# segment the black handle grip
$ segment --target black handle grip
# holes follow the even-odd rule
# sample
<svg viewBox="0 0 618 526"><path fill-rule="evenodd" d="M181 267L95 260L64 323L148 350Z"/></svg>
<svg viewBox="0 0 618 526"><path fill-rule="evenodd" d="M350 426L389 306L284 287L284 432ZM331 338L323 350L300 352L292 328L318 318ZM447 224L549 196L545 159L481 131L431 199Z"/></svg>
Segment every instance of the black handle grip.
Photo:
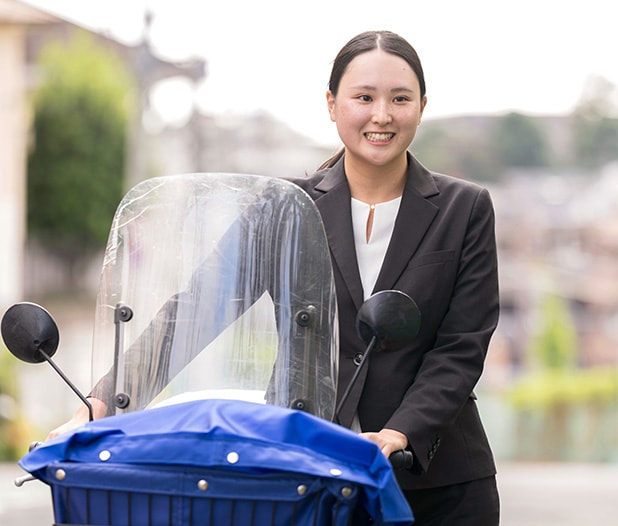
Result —
<svg viewBox="0 0 618 526"><path fill-rule="evenodd" d="M394 452L389 456L389 460L394 470L411 469L413 462L414 457L412 452L408 450L399 450Z"/></svg>
<svg viewBox="0 0 618 526"><path fill-rule="evenodd" d="M35 442L31 442L28 449L29 453L31 451L42 444L44 442L37 441L33 441Z"/></svg>

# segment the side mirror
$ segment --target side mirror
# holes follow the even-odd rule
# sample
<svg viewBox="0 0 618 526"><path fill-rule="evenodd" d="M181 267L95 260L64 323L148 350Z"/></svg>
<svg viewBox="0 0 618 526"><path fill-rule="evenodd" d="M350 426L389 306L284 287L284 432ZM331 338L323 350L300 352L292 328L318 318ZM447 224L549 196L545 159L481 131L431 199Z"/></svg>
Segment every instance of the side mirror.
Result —
<svg viewBox="0 0 618 526"><path fill-rule="evenodd" d="M7 310L2 319L1 326L2 337L9 351L20 360L29 363L40 363L46 361L44 354L51 358L57 350L59 342L59 331L56 323L47 310L34 303L25 302L13 305Z"/></svg>
<svg viewBox="0 0 618 526"><path fill-rule="evenodd" d="M358 333L367 346L374 337L377 341L377 350L395 350L403 347L417 336L420 326L421 313L415 302L405 293L395 290L384 290L373 295L365 301L359 310L356 321Z"/></svg>
<svg viewBox="0 0 618 526"><path fill-rule="evenodd" d="M9 351L19 359L28 363L39 363L47 361L87 407L89 412L89 420L93 421L93 413L91 404L54 362L51 358L56 352L59 344L59 331L56 323L47 310L37 304L26 302L14 304L6 311L2 319L0 326L2 337Z"/></svg>
<svg viewBox="0 0 618 526"><path fill-rule="evenodd" d="M335 421L339 422L339 415L351 392L367 359L373 350L382 351L400 349L416 337L420 329L421 313L416 303L405 293L395 290L386 290L374 294L364 302L358 312L356 322L359 335L367 346L362 358L352 378L338 404L335 413Z"/></svg>

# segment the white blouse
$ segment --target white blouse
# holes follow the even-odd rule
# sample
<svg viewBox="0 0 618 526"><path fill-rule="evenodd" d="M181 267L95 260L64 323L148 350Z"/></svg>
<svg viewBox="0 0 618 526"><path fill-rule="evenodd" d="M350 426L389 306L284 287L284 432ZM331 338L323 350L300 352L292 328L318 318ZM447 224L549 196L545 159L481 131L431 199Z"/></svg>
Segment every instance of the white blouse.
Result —
<svg viewBox="0 0 618 526"><path fill-rule="evenodd" d="M374 205L352 198L351 203L352 219L357 260L360 275L364 293L365 300L370 296L375 286L392 234L396 217L400 206L401 197ZM351 430L358 433L362 432L357 413L355 414L351 426ZM368 223L373 210L373 217L370 232Z"/></svg>
<svg viewBox="0 0 618 526"><path fill-rule="evenodd" d="M351 200L352 218L355 244L359 270L364 292L364 300L370 296L375 286L393 231L395 221L401 201L401 197L389 201L372 205L353 198ZM370 233L368 231L368 222L373 208L373 220ZM371 234L367 240L367 233Z"/></svg>

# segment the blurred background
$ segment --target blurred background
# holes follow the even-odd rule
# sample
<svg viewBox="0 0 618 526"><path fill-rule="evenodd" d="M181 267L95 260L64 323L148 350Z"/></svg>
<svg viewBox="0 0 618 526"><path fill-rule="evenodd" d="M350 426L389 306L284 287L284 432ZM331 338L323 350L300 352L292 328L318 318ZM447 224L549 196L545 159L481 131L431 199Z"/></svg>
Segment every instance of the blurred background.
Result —
<svg viewBox="0 0 618 526"><path fill-rule="evenodd" d="M349 38L366 29L390 29L407 38L419 52L425 70L429 102L412 151L429 168L483 184L490 189L496 210L502 313L478 391L480 409L499 464L505 524L605 524L618 513L615 494L618 483L618 68L614 57L618 44L610 4L602 0L490 2L485 0L420 2L395 0L378 6L361 2L233 1L214 6L211 2L0 0L0 312L16 301L36 301L51 311L60 326L61 342L56 361L83 391L90 389L90 355L95 299L104 247L115 208L127 189L145 178L187 172L231 172L283 176L309 174L340 145L327 113L324 96L333 58ZM23 366L3 348L0 360L0 523L39 524L27 509L49 521L48 494L36 488L8 489L27 444L68 418L76 406L76 398L48 366Z"/></svg>

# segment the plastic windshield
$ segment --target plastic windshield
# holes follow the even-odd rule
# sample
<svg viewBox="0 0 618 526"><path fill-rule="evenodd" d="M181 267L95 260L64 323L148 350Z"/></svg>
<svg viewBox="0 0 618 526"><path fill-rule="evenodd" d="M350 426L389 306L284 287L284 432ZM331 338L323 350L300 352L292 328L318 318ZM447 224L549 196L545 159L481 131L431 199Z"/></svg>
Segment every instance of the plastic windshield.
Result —
<svg viewBox="0 0 618 526"><path fill-rule="evenodd" d="M129 191L116 210L105 255L96 312L93 358L93 395L107 402L110 414L146 408L189 398L227 398L266 402L280 406L302 409L330 421L334 415L337 370L336 306L329 254L321 218L312 200L297 186L283 180L260 176L228 174L194 174L154 178L144 181Z"/></svg>

